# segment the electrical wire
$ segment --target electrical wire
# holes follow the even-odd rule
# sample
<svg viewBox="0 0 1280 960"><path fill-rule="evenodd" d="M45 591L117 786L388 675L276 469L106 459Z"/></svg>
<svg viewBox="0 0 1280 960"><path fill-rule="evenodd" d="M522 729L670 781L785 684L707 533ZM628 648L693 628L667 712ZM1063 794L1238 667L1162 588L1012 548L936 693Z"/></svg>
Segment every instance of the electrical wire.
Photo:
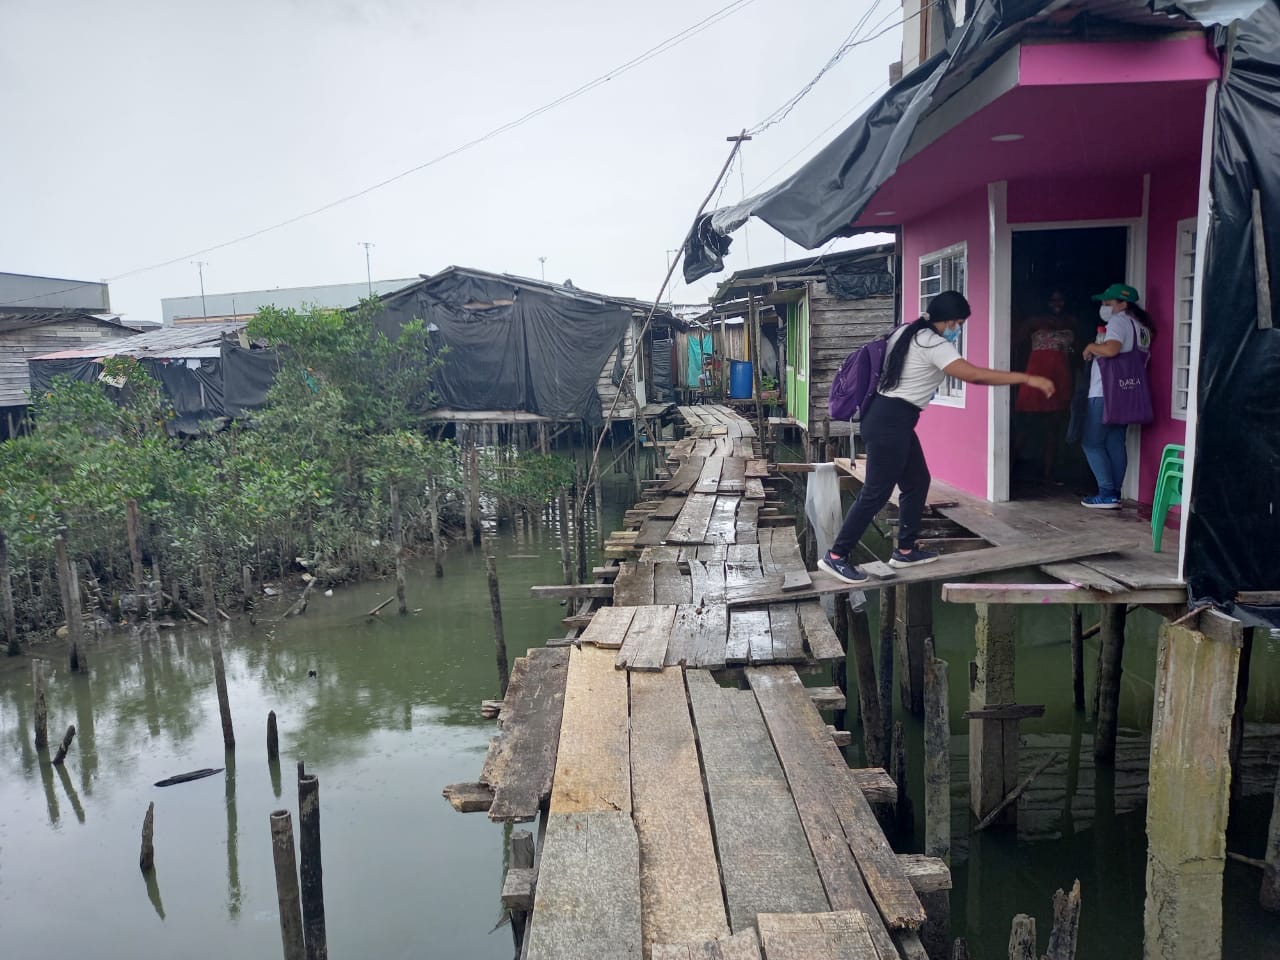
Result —
<svg viewBox="0 0 1280 960"><path fill-rule="evenodd" d="M621 64L542 105L477 137L423 162L363 188L291 217L213 245L108 277L105 282L113 282L177 264L208 253L215 252L294 224L357 199L442 162L519 127L548 112L570 102L684 43L695 36L753 4L757 0L733 0L705 17ZM35 296L12 301L13 305L91 286L92 282L84 282Z"/></svg>

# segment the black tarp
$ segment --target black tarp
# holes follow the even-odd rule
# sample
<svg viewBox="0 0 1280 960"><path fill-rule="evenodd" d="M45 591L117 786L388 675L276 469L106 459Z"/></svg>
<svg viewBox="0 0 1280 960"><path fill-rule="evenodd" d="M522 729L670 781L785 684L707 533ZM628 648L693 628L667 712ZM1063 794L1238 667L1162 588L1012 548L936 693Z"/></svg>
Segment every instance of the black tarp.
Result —
<svg viewBox="0 0 1280 960"><path fill-rule="evenodd" d="M1118 0L1100 5L1099 17L1121 8L1129 30L1142 31L1141 11L1181 15L1213 31L1225 65L1217 104L1211 164L1212 210L1206 244L1197 407L1197 439L1184 570L1192 603L1207 602L1254 622L1280 626L1280 606L1236 605L1237 592L1280 589L1280 517L1275 504L1280 487L1280 333L1259 322L1255 278L1252 201L1258 189L1273 292L1280 272L1280 17L1274 0ZM847 233L877 190L893 175L919 123L932 108L989 65L1019 39L1028 19L1047 11L1052 0L979 0L969 20L949 38L947 49L894 85L872 108L792 176L762 194L701 216L685 244L684 272L687 283L722 268L730 233L754 215L809 250Z"/></svg>
<svg viewBox="0 0 1280 960"><path fill-rule="evenodd" d="M523 411L556 418L582 419L594 427L604 422L596 385L607 359L632 320L629 308L565 287L534 288L512 280L451 270L384 298L379 327L392 337L403 323L418 317L426 322L433 344L444 350L442 367L434 383L440 406L467 411Z"/></svg>
<svg viewBox="0 0 1280 960"><path fill-rule="evenodd" d="M672 339L655 339L651 342L650 353L650 367L651 379L648 399L654 403L664 403L670 401L674 396L672 388L672 363L674 343Z"/></svg>

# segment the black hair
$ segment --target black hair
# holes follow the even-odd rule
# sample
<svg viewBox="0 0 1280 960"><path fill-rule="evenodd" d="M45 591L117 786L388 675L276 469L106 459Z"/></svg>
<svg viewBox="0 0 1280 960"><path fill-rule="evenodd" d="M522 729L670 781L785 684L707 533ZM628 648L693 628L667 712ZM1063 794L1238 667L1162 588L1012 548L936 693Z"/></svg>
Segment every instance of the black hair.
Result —
<svg viewBox="0 0 1280 960"><path fill-rule="evenodd" d="M908 330L900 336L887 357L879 382L879 391L891 390L898 385L910 343L918 338L919 334L927 330L936 333L933 323L966 320L971 314L970 305L963 295L953 289L939 293L930 300L926 312L908 326Z"/></svg>
<svg viewBox="0 0 1280 960"><path fill-rule="evenodd" d="M1150 340L1154 341L1155 329L1152 320L1148 312L1137 304L1129 301L1124 301L1126 305L1125 311L1145 327L1148 333Z"/></svg>

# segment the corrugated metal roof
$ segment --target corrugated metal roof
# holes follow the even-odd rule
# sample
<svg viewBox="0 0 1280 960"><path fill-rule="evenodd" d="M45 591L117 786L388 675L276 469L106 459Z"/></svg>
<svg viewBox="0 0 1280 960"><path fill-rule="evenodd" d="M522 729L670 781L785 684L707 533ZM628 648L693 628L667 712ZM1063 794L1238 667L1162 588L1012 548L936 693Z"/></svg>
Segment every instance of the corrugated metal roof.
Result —
<svg viewBox="0 0 1280 960"><path fill-rule="evenodd" d="M0 333L11 332L54 323L90 320L125 329L137 329L136 325L123 321L118 315L77 308L17 307L0 307Z"/></svg>
<svg viewBox="0 0 1280 960"><path fill-rule="evenodd" d="M248 325L243 322L232 323L166 327L97 345L91 348L59 351L34 358L35 361L62 359L93 359L112 356L129 356L139 358L205 358L218 356L221 342L225 336L236 333Z"/></svg>

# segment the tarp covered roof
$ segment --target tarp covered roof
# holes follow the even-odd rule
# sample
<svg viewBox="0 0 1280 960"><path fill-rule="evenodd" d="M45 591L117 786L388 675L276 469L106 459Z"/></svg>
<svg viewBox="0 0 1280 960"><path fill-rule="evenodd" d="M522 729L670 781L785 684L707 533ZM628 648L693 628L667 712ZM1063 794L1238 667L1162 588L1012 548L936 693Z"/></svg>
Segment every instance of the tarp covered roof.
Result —
<svg viewBox="0 0 1280 960"><path fill-rule="evenodd" d="M116 356L163 359L219 357L221 341L228 335L236 333L246 326L246 322L164 327L136 335L93 345L89 347L54 352L34 358L32 362L62 359L93 359Z"/></svg>

